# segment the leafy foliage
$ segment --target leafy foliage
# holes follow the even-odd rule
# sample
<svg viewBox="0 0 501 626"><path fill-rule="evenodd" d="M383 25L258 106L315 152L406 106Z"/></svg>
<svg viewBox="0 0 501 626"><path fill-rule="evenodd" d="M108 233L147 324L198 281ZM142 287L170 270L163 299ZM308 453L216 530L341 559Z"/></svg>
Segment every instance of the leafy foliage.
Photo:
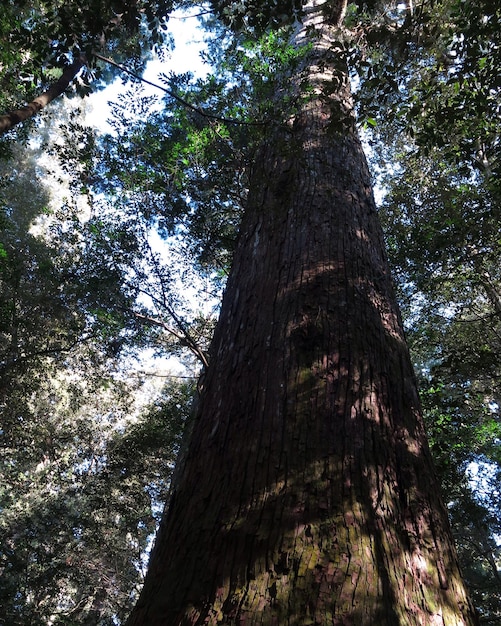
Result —
<svg viewBox="0 0 501 626"><path fill-rule="evenodd" d="M437 3L422 3L413 14L385 12L383 21L374 21L360 29L366 17L355 12L353 34L357 44L352 51L352 62L360 80L359 103L362 118L389 128L390 121L393 135L397 128L412 139L424 151L439 147L442 157L462 168L462 174L467 175L465 168L474 168L483 172L493 173L499 166L498 120L500 115L499 80L500 45L499 38L501 17L498 6L488 0L473 4L459 0L443 0Z"/></svg>
<svg viewBox="0 0 501 626"><path fill-rule="evenodd" d="M162 80L169 93L160 104L133 88L113 109L113 134L97 139L76 115L64 120L44 147L59 161L71 184L56 210L48 210L50 198L40 183L40 165L17 149L14 162L3 166L0 214L0 399L2 412L1 551L1 602L10 624L115 624L127 614L144 569L144 554L165 496L193 389L169 383L143 411L133 402L144 381L132 377L124 382L125 360L144 347L160 355L178 355L196 371L194 360L205 363L218 300L231 259L247 191L247 174L262 134L288 120L297 103L287 94L286 71L302 60L288 42L290 22L301 17L301 2L215 2L211 5L225 24L246 35L233 36L209 19L214 34L204 55L215 71L205 79L164 74ZM422 393L433 451L442 479L464 569L483 621L493 623L501 613L499 526L501 328L499 120L500 9L490 0L474 3L446 0L421 4L412 12L377 1L349 4L342 47L358 76L360 119L373 133L370 140L383 172L386 197L381 213ZM92 51L109 54L139 72L151 48L161 49L170 2L24 2L4 2L0 8L0 105L4 111L30 99L79 54L86 53L90 68L80 77L80 93L88 93L91 81L110 78L92 59ZM191 293L203 293L201 305L191 303ZM309 97L307 84L299 97Z"/></svg>
<svg viewBox="0 0 501 626"><path fill-rule="evenodd" d="M499 495L501 404L500 374L501 294L499 219L501 205L497 187L473 174L467 177L462 172L475 170L469 165L467 153L462 163L444 161L443 154L433 151L426 156L410 153L407 147L395 155L399 159L397 173L386 177L387 194L382 210L382 218L388 230L387 238L407 325L408 341L416 363L433 452L450 505L450 513L465 574L477 606L486 624L498 618L500 613L499 561L501 553L498 537L501 514Z"/></svg>
<svg viewBox="0 0 501 626"><path fill-rule="evenodd" d="M90 358L85 351L66 363L72 372L71 379L48 361L44 368L45 380L39 379L27 389L27 380L18 378L16 388L9 390L8 401L2 396L2 412L9 417L14 411L20 423L2 431L2 479L0 484L2 515L0 520L2 577L0 589L4 618L10 624L112 624L126 616L132 605L145 568L145 551L155 528L160 505L165 499L184 419L189 406L187 388L173 389L141 416L134 418L132 395L137 391L131 383L123 384L118 377L110 378L109 366L98 374L95 362L86 370L81 360ZM29 391L31 395L29 406L22 406L22 394Z"/></svg>
<svg viewBox="0 0 501 626"><path fill-rule="evenodd" d="M144 558L168 487L192 393L190 385L170 385L149 402L144 377L123 368L124 340L133 354L133 335L123 312L130 304L132 294L119 271L113 271L82 237L82 214L70 202L54 212L54 200L42 182L38 150L17 149L15 161L3 163L0 287L1 316L0 339L0 442L2 465L0 485L0 553L2 617L10 624L114 624L125 617L131 608L145 568Z"/></svg>
<svg viewBox="0 0 501 626"><path fill-rule="evenodd" d="M303 2L299 0L273 0L270 2L264 2L261 0L242 0L238 2L231 2L217 0L212 3L221 20L236 31L249 30L261 31L267 27L280 25L290 23L292 19L301 15Z"/></svg>
<svg viewBox="0 0 501 626"><path fill-rule="evenodd" d="M0 36L3 43L0 55L0 83L2 87L0 99L0 111L7 114L19 109L46 90L61 77L64 70L70 67L82 68L72 86L82 96L88 95L92 89L103 85L103 80L109 80L112 74L111 67L104 68L97 58L112 54L119 61L125 58L132 68L139 72L152 49L160 53L167 40L166 26L168 13L172 8L171 0L147 0L136 2L116 0L112 3L95 0L86 3L51 0L25 0L16 3L10 0L3 3L0 9ZM15 122L10 121L4 128L9 129Z"/></svg>

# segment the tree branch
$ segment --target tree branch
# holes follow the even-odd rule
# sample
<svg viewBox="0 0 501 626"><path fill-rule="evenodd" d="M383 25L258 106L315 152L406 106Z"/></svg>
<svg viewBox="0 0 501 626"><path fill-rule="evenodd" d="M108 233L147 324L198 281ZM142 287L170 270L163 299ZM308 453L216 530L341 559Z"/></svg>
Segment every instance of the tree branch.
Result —
<svg viewBox="0 0 501 626"><path fill-rule="evenodd" d="M191 351L200 361L204 367L208 367L208 362L206 354L198 345L184 326L180 324L179 320L176 318L171 310L168 311L174 318L175 324L181 327L179 332L161 320L142 314L131 309L126 310L137 319L151 325L160 327L170 334L175 337Z"/></svg>
<svg viewBox="0 0 501 626"><path fill-rule="evenodd" d="M117 68L126 73L135 79L162 91L187 108L199 115L208 119L234 125L251 126L263 126L269 123L268 121L258 121L252 122L223 117L205 111L193 105L172 91L156 83L154 83L142 77L129 69L125 66L116 62L112 59L103 56L96 52L92 53L98 59L112 65Z"/></svg>
<svg viewBox="0 0 501 626"><path fill-rule="evenodd" d="M86 64L85 57L81 56L64 70L62 76L45 92L36 98L26 106L6 114L0 116L0 134L4 134L18 124L25 121L38 113L56 98L63 94L70 84L75 78L82 67Z"/></svg>

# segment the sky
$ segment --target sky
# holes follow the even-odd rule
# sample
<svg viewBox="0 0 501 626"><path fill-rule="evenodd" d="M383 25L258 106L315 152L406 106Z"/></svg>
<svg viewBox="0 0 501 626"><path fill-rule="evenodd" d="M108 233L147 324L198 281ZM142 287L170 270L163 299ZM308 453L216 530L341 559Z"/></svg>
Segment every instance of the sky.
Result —
<svg viewBox="0 0 501 626"><path fill-rule="evenodd" d="M170 18L168 24L169 33L174 37L175 47L166 60L154 59L148 63L143 77L150 82L163 85L159 76L162 72L166 74L170 72L179 73L192 72L197 75L207 74L207 68L200 57L200 52L203 48L203 34L198 27L199 23L196 17L192 17L179 13L174 13ZM108 103L116 101L119 94L127 91L131 85L123 85L122 80L118 78L104 90L91 94L88 100L89 110L87 121L104 132L109 132L110 128L106 121L109 115L110 108ZM144 93L161 96L163 92L143 83Z"/></svg>
<svg viewBox="0 0 501 626"><path fill-rule="evenodd" d="M165 60L154 59L148 63L143 76L146 80L156 84L162 85L160 74L191 72L201 77L209 71L206 66L199 55L203 47L203 33L199 28L199 21L194 17L185 17L186 13L174 13L170 18L168 24L169 33L174 37L175 47ZM103 132L113 132L107 121L111 114L109 103L117 100L120 93L125 93L131 89L131 83L124 85L121 78L117 78L113 83L101 91L92 94L88 97L86 121L96 127ZM153 349L142 351L138 368L144 373L158 377L190 374L183 363L176 357L160 358ZM169 262L169 246L160 238L156 232L152 231L150 244L155 251L164 257L164 262ZM142 95L157 95L161 104L162 91L143 83L136 88L143 90ZM193 293L192 299L198 306L201 302L200 292L196 298L197 287L193 285L191 289ZM156 389L158 381L152 380L152 387ZM210 302L206 307L212 307L214 302Z"/></svg>

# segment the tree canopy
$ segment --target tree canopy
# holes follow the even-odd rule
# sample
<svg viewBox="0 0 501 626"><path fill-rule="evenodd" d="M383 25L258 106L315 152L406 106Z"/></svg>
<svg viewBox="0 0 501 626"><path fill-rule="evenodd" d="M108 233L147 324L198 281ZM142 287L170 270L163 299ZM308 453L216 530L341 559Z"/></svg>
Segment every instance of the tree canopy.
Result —
<svg viewBox="0 0 501 626"><path fill-rule="evenodd" d="M144 573L144 554L166 493L194 386L169 383L138 408L134 401L143 379L132 374L131 357L145 348L163 356L177 354L188 366L189 377L205 364L217 306L231 260L247 190L249 169L259 136L288 119L296 101L270 99L286 68L302 57L288 45L288 31L301 16L301 2L217 2L199 7L208 36L205 54L212 67L209 77L165 75L161 84L168 92L156 110L135 84L112 110L113 134L98 137L79 118L51 105L60 122L34 122L11 135L10 160L2 160L0 220L0 352L2 476L0 513L2 582L0 593L10 623L112 624L125 620ZM383 192L380 212L413 358L420 381L425 416L465 574L483 623L496 623L501 614L500 555L500 318L501 314L499 144L501 11L494 1L445 0L415 4L363 2L348 4L341 51L349 62L357 92L359 118ZM67 84L81 96L103 85L120 71L97 57L110 57L139 75L153 50L165 55L169 14L188 2L99 2L88 3L42 1L4 2L0 10L0 103L6 130L13 125L5 119L46 91L71 67ZM70 181L62 199L51 201L38 158L43 151L59 162ZM308 99L308 86L303 84L296 98Z"/></svg>

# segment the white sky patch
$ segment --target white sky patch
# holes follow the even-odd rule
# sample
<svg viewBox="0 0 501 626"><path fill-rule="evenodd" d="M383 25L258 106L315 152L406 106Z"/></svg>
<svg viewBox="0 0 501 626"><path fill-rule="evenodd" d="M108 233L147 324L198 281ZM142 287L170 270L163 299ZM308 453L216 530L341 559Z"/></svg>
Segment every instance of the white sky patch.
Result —
<svg viewBox="0 0 501 626"><path fill-rule="evenodd" d="M200 7L195 7L191 13L175 13L169 17L168 30L174 41L174 48L161 59L157 57L148 62L142 77L147 81L161 87L168 87L159 75L191 73L197 77L203 77L209 73L209 66L203 62L200 52L205 48L204 33L196 16L200 11ZM125 85L123 79L129 78L125 72L122 76L118 76L111 84L101 91L91 94L87 100L87 112L86 122L102 133L114 133L109 121L112 115L110 104L117 102L120 95L137 89L139 96L158 96L158 103L152 106L151 111L162 107L163 90L143 82L134 84L128 81ZM175 356L160 357L154 348L140 351L138 367L133 368L152 378L150 385L154 393L162 378L190 376L194 374ZM207 315L214 305L213 300L204 295L204 287L201 283L180 286L181 291L194 308ZM172 252L168 241L164 241L154 229L148 236L152 250L161 256L163 262L168 265L174 262L170 257Z"/></svg>
<svg viewBox="0 0 501 626"><path fill-rule="evenodd" d="M168 21L169 32L174 38L175 47L164 60L157 58L152 59L147 65L143 75L144 79L160 86L165 86L159 76L161 74L168 74L172 72L176 74L191 72L197 76L205 76L208 72L208 66L202 61L200 53L204 47L203 34L196 17L191 16L182 17L182 14L175 14ZM88 99L89 111L87 122L103 132L110 132L111 128L108 122L110 111L109 103L117 101L119 95L130 89L130 84L124 85L121 78L117 78L114 82L101 91L91 94ZM143 91L141 95L151 95L162 96L162 91L142 82ZM124 73L124 78L128 77Z"/></svg>
<svg viewBox="0 0 501 626"><path fill-rule="evenodd" d="M147 348L142 351L135 367L135 371L145 376L147 380L144 385L145 389L150 392L150 401L158 395L158 390L164 386L167 379L196 379L199 374L198 370L193 370L189 368L176 356L171 356L159 357L154 348Z"/></svg>
<svg viewBox="0 0 501 626"><path fill-rule="evenodd" d="M480 501L484 500L490 496L497 496L498 494L497 489L493 494L492 490L492 486L495 481L497 466L493 463L482 461L473 461L468 466L467 472L471 486Z"/></svg>

